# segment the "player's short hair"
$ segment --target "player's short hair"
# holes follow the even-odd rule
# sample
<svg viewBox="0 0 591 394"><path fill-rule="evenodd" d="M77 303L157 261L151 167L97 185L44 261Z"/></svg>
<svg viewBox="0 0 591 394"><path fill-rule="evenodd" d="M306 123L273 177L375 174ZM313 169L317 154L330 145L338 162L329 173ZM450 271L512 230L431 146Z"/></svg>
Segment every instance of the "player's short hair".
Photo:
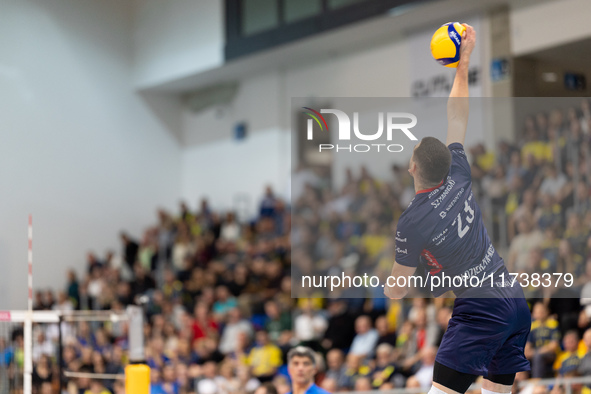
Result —
<svg viewBox="0 0 591 394"><path fill-rule="evenodd" d="M310 348L303 346L298 346L288 351L287 358L288 363L295 357L305 357L309 358L313 365L316 366L316 356L313 350Z"/></svg>
<svg viewBox="0 0 591 394"><path fill-rule="evenodd" d="M420 179L428 186L433 186L439 184L447 174L451 165L451 153L447 146L435 137L424 137L421 141L420 145L414 150L414 160L417 166Z"/></svg>

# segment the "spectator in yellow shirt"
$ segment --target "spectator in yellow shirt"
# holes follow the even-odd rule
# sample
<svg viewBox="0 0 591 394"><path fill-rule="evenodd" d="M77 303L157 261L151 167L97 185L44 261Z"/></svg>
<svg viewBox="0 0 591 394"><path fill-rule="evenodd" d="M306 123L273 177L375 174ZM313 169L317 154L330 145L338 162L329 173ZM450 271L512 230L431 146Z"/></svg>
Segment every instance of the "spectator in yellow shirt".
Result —
<svg viewBox="0 0 591 394"><path fill-rule="evenodd" d="M553 363L555 362L557 353L560 349L559 345L560 335L558 323L555 319L550 317L548 308L543 302L539 302L534 305L532 316L534 320L532 323L530 334L525 349L525 355L531 361L532 374L532 378L539 378L550 377Z"/></svg>
<svg viewBox="0 0 591 394"><path fill-rule="evenodd" d="M269 334L264 330L260 330L255 333L256 345L251 350L247 359L247 363L251 368L252 374L262 382L264 382L272 380L277 370L282 364L282 354L280 349L269 341Z"/></svg>
<svg viewBox="0 0 591 394"><path fill-rule="evenodd" d="M570 330L564 335L563 342L564 351L560 352L554 364L554 370L558 372L562 376L570 376L575 374L580 366L581 360L585 355L584 352L579 351L579 336L577 330Z"/></svg>

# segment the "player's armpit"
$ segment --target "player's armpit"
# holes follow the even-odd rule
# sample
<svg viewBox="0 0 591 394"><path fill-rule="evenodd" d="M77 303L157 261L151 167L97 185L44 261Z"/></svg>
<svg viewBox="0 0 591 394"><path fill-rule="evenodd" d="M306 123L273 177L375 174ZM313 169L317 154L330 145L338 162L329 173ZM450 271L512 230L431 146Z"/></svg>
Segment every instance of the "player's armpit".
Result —
<svg viewBox="0 0 591 394"><path fill-rule="evenodd" d="M388 298L395 299L400 299L404 297L408 292L408 283L410 282L409 278L415 273L417 267L411 267L407 266L394 262L391 274L384 286L384 293ZM396 284L404 284L406 285L401 287Z"/></svg>

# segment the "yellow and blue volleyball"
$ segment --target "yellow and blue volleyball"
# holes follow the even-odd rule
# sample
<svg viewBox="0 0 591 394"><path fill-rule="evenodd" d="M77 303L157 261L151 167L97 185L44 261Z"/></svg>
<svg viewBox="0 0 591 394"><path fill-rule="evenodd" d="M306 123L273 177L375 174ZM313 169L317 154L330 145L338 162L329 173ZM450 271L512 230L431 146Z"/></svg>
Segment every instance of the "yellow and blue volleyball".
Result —
<svg viewBox="0 0 591 394"><path fill-rule="evenodd" d="M431 41L431 52L435 60L440 64L447 67L456 68L460 58L460 47L465 27L458 22L450 22L441 26L434 34Z"/></svg>

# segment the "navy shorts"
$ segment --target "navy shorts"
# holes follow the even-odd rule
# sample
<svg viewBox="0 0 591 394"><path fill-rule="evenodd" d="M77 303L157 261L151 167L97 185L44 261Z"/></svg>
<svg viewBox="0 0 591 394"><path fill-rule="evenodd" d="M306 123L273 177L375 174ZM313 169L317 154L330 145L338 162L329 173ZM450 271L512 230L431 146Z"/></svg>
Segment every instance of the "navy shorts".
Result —
<svg viewBox="0 0 591 394"><path fill-rule="evenodd" d="M436 361L459 372L482 376L506 374L510 374L530 370L530 362L525 358L524 350L531 327L531 314L521 288L518 284L513 288L490 289L487 295L494 298L456 298L454 305L453 313L437 354ZM462 297L468 296L465 292Z"/></svg>

